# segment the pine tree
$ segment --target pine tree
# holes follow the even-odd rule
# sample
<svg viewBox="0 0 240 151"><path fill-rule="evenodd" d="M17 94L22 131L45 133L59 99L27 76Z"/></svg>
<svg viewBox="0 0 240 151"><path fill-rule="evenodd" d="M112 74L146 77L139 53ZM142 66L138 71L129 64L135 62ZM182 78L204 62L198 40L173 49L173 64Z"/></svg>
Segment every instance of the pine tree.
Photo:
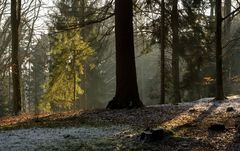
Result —
<svg viewBox="0 0 240 151"><path fill-rule="evenodd" d="M84 90L80 87L80 82L85 73L85 69L83 65L83 62L87 61L88 58L94 54L94 50L89 47L88 43L84 42L81 36L79 30L72 30L70 31L60 32L54 37L54 41L51 47L50 57L51 59L50 71L50 75L49 79L45 85L45 93L43 99L41 103L40 108L44 109L44 108L49 110L49 106L52 110L59 109L67 109L72 107L78 97L84 93Z"/></svg>
<svg viewBox="0 0 240 151"><path fill-rule="evenodd" d="M135 58L134 51L133 28L133 6L132 0L115 0L115 28L116 50L116 93L112 101L108 102L107 108L111 109L134 108L143 107L143 104L140 99L138 90L136 73Z"/></svg>
<svg viewBox="0 0 240 151"><path fill-rule="evenodd" d="M21 0L11 0L11 20L12 38L12 71L13 89L13 102L14 106L13 109L14 115L18 115L21 111L21 98L20 77L20 73L19 68L20 70L18 57L19 47L19 32L21 16Z"/></svg>
<svg viewBox="0 0 240 151"><path fill-rule="evenodd" d="M221 0L216 0L216 5L215 9L216 15L216 100L223 100L225 98L223 88L223 80L222 63L222 8L221 4L222 4Z"/></svg>
<svg viewBox="0 0 240 151"><path fill-rule="evenodd" d="M174 103L177 103L181 101L180 90L179 73L179 22L178 5L178 0L172 0L172 6L171 19L172 37L172 69L173 85L173 89Z"/></svg>
<svg viewBox="0 0 240 151"><path fill-rule="evenodd" d="M163 104L165 103L165 44L166 46L165 42L166 40L165 29L165 4L164 0L162 0L161 3L161 98L160 103Z"/></svg>

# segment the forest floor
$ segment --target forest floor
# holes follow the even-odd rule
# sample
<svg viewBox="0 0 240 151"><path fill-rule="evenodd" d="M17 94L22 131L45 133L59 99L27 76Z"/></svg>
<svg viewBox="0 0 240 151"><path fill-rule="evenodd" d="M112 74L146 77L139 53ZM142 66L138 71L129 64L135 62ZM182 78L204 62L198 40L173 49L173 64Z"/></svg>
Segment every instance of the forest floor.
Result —
<svg viewBox="0 0 240 151"><path fill-rule="evenodd" d="M0 118L0 151L44 150L81 151L97 150L108 151L116 150L123 151L121 150L166 151L204 151L202 150L211 151L240 151L240 98L231 97L227 100L221 101L214 101L210 98L201 99L196 101L184 103L149 106L141 109L123 110L105 110L75 111L60 113L37 115L24 114L16 117L8 117ZM173 131L174 135L165 140L140 140L141 132L142 134L147 127L152 128L162 128ZM217 129L210 129L215 124L224 125L226 129L221 130Z"/></svg>

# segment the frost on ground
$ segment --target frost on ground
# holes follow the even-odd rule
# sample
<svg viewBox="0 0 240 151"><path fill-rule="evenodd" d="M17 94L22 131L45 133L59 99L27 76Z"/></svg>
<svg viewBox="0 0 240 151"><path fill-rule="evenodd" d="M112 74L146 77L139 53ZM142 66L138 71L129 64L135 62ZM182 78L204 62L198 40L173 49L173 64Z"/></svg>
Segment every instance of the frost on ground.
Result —
<svg viewBox="0 0 240 151"><path fill-rule="evenodd" d="M125 126L112 126L110 127L82 127L76 128L78 127L58 128L35 128L15 130L0 132L0 151L20 151L24 150L28 151L35 150L94 150L94 146L100 150L100 146L96 146L100 142L107 143L106 141L116 138L120 133L129 129L129 127Z"/></svg>
<svg viewBox="0 0 240 151"><path fill-rule="evenodd" d="M195 150L221 151L224 150L235 151L239 151L240 145L240 101L239 96L233 96L223 101L217 101L212 98L204 98L196 101L173 104L156 105L138 109L126 110L128 109L118 110L103 110L81 111L76 111L43 115L22 115L15 117L8 117L0 118L0 151L6 151L11 150L15 151L30 150L57 150L68 151L101 150L105 151L120 150ZM160 142L153 144L141 143L138 136L148 127L153 128L161 127L173 131L176 137L166 142ZM213 124L219 124L225 124L226 131L213 133L208 128Z"/></svg>

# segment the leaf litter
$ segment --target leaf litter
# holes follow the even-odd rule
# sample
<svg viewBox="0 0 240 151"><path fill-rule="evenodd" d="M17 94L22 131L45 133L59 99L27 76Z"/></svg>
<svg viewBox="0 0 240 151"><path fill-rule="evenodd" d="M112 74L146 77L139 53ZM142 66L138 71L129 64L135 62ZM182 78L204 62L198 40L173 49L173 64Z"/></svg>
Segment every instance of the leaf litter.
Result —
<svg viewBox="0 0 240 151"><path fill-rule="evenodd" d="M0 150L78 150L175 150L211 150L219 150L240 151L240 98L231 97L227 100L221 101L215 101L211 98L206 98L195 101L176 104L169 104L149 106L144 108L129 110L125 109L121 110L104 110L74 111L50 114L33 115L29 114L25 114L15 117L8 117L0 118ZM174 132L174 137L164 141L148 142L142 142L139 138L142 132L147 128L160 128L160 127ZM223 131L215 131L208 128L215 124L223 125L227 129Z"/></svg>

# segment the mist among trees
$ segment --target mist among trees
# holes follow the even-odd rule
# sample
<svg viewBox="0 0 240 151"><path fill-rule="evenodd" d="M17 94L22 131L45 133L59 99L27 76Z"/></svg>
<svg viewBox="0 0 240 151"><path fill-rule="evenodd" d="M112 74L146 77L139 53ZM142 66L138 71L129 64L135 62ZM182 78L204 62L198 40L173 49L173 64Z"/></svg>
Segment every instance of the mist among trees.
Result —
<svg viewBox="0 0 240 151"><path fill-rule="evenodd" d="M240 48L240 0L51 0L0 0L0 150L66 150L70 151L85 150L117 150L173 150L204 150L213 151L217 150L236 151L240 148Z"/></svg>
<svg viewBox="0 0 240 151"><path fill-rule="evenodd" d="M1 48L0 55L1 66L0 71L1 82L0 89L0 97L1 115L28 113L34 113L55 112L72 110L102 108L118 109L123 108L136 108L151 104L176 103L195 100L205 97L215 97L218 101L232 95L239 95L239 63L238 59L239 51L239 1L209 1L201 0L173 1L169 0L149 1L115 1L73 0L69 1L57 0L50 3L46 1L24 0L2 0L1 4L0 21L1 30L0 43Z"/></svg>

